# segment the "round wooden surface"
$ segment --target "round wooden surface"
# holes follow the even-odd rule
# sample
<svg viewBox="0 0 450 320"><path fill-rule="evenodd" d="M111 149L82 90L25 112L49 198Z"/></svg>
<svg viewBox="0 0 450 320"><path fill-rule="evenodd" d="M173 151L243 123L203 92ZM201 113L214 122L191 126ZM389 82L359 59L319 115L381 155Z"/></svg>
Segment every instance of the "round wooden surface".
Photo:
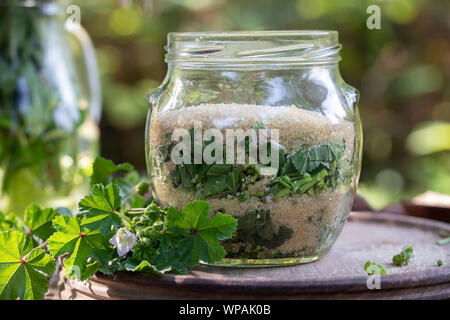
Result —
<svg viewBox="0 0 450 320"><path fill-rule="evenodd" d="M84 284L77 281L63 279L63 273L60 274L59 295L61 299L335 299L450 299L450 246L439 246L434 243L444 234L450 234L450 224L423 219L383 213L355 212L351 216L338 240L329 253L319 261L308 264L293 266L265 268L231 268L207 266L196 267L187 275L167 275L159 277L148 274L125 272L120 272L113 276L98 274ZM385 265L388 274L380 277L380 289L369 290L367 286L368 277L363 266L368 260ZM392 256L400 252L404 245L411 245L414 249L414 256L408 266L397 267L392 265ZM441 268L436 265L439 258L445 263Z"/></svg>

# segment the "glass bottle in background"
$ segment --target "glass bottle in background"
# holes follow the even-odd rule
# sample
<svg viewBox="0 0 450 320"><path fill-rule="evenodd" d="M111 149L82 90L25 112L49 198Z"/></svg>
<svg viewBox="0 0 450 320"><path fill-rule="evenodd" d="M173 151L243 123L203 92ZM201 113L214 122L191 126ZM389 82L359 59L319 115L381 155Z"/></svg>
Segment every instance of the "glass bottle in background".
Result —
<svg viewBox="0 0 450 320"><path fill-rule="evenodd" d="M92 161L98 152L99 131L98 126L101 110L101 91L94 49L88 35L80 25L66 22L65 9L55 1L0 1L0 209L6 213L22 214L25 207L32 203L44 206L59 206L74 207L78 199L87 191Z"/></svg>

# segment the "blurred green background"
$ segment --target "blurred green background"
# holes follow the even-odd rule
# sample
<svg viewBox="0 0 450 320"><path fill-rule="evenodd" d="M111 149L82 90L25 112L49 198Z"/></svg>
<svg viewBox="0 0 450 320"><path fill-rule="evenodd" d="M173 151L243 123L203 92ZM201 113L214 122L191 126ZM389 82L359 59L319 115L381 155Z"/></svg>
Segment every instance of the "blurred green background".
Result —
<svg viewBox="0 0 450 320"><path fill-rule="evenodd" d="M395 0L373 1L342 0L338 1L316 0L143 0L103 1L70 1L81 7L81 22L90 34L96 46L103 86L102 155L118 162L127 161L145 172L144 132L147 109L146 95L161 83L165 75L164 50L167 33L172 31L330 29L339 31L340 41L343 45L341 71L346 82L361 90L360 108L365 136L362 174L358 192L376 209L427 190L450 194L450 49L449 36L450 2L446 0ZM373 3L381 7L381 30L370 30L366 27L367 7Z"/></svg>

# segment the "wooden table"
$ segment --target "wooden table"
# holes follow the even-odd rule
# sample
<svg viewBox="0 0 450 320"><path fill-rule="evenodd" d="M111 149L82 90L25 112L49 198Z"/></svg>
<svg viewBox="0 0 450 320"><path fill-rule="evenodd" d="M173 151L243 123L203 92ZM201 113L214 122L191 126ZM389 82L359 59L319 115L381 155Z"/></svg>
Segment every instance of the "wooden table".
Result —
<svg viewBox="0 0 450 320"><path fill-rule="evenodd" d="M316 262L297 266L265 268L231 268L200 266L194 269L187 275L169 275L158 277L149 274L121 272L114 276L96 275L85 284L76 281L64 279L61 271L56 297L64 299L450 299L450 245L440 247L434 243L445 233L450 234L450 224L417 218L384 213L362 212L354 212L338 240L328 255ZM368 277L363 267L367 259L384 265L388 274L380 277L381 289L369 290L367 286ZM413 245L415 255L408 266L398 267L392 265L392 256L400 252L404 245ZM437 259L444 261L444 266L437 267Z"/></svg>

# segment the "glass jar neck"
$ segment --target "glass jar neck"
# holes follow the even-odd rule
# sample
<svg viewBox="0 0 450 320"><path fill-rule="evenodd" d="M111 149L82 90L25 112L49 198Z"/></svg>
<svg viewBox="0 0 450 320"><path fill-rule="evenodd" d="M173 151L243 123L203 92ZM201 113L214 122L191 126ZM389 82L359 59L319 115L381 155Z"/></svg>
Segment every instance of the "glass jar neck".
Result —
<svg viewBox="0 0 450 320"><path fill-rule="evenodd" d="M341 46L338 42L337 32L333 31L263 31L259 32L219 32L197 33L169 33L166 60L168 64L185 68L210 68L215 69L220 68L245 69L249 68L263 69L268 67L275 68L285 68L335 65L340 59L339 53Z"/></svg>
<svg viewBox="0 0 450 320"><path fill-rule="evenodd" d="M189 87L205 83L211 85L225 83L237 83L242 86L251 85L255 83L265 83L269 86L276 86L281 82L286 83L290 82L294 83L297 79L302 77L319 82L333 81L342 79L338 63L324 65L306 64L299 65L285 64L275 65L271 64L245 65L214 65L208 64L200 65L196 64L188 66L184 64L169 64L164 83L172 88L177 88L178 86Z"/></svg>
<svg viewBox="0 0 450 320"><path fill-rule="evenodd" d="M238 104L284 106L300 103L312 110L329 95L334 98L328 100L339 100L338 96L345 100L345 95L342 91L346 86L343 81L337 64L324 66L314 66L276 67L268 65L251 68L243 68L242 65L233 67L227 66L205 67L188 67L177 65L170 65L167 75L161 87L149 97L149 102L158 99L159 103L151 103L161 105L168 110L177 109L187 106L206 104ZM345 111L335 117L342 117Z"/></svg>
<svg viewBox="0 0 450 320"><path fill-rule="evenodd" d="M318 63L310 62L299 63L291 62L283 62L275 63L271 62L263 63L235 63L237 64L229 63L219 63L215 64L211 63L185 62L180 63L168 63L168 73L174 73L179 74L182 72L194 71L207 73L211 73L223 71L247 71L262 72L274 70L300 70L318 68L324 68L330 70L339 70L339 63L337 62Z"/></svg>

